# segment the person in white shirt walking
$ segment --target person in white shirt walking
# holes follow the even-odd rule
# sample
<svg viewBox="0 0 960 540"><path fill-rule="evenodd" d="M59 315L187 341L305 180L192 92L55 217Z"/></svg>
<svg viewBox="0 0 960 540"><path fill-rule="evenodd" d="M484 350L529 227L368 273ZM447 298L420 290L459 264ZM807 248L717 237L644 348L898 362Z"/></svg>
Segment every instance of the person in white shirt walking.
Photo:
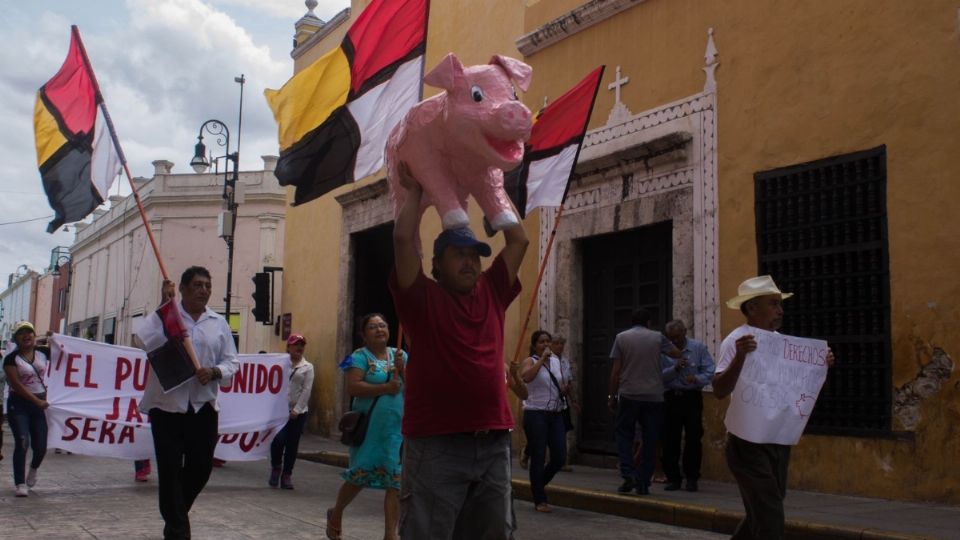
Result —
<svg viewBox="0 0 960 540"><path fill-rule="evenodd" d="M731 538L738 540L776 540L785 538L785 516L783 503L786 493L791 446L760 441L745 440L745 434L731 430L728 423L728 434L725 453L728 466L737 482L746 513ZM748 278L738 286L738 295L725 303L729 308L741 310L747 322L735 329L722 341L715 376L712 382L714 394L719 400L732 394L738 382L748 354L758 349L755 334L759 331L777 332L782 326L784 315L783 302L794 294L780 291L770 275ZM828 349L826 361L829 368L836 362L832 351ZM762 421L761 417L753 421Z"/></svg>
<svg viewBox="0 0 960 540"><path fill-rule="evenodd" d="M159 508L165 523L164 539L190 539L189 512L195 500L206 484L212 471L213 457L217 442L218 414L217 396L219 386L229 380L238 369L237 351L230 328L225 318L207 307L212 289L210 272L202 266L191 266L182 273L179 286L181 301L176 305L184 326L192 341L200 366L192 379L165 393L155 373L151 370L139 409L149 414L155 449L159 490ZM173 283L165 280L163 287L164 299L174 298Z"/></svg>
<svg viewBox="0 0 960 540"><path fill-rule="evenodd" d="M290 356L291 366L288 399L290 415L286 424L277 434L271 443L271 472L268 483L272 487L280 487L284 489L294 489L291 477L297 454L301 436L307 416L308 407L314 379L314 369L312 364L303 357L306 341L303 335L294 332L287 338L287 352Z"/></svg>
<svg viewBox="0 0 960 540"><path fill-rule="evenodd" d="M24 321L16 324L12 332L16 349L4 357L3 364L4 373L10 386L10 390L7 404L8 418L15 443L13 462L13 472L16 497L27 497L29 490L37 483L37 471L45 456L47 445L47 423L44 411L48 408L46 388L43 382L43 376L48 367L48 359L45 353L36 347L34 326L29 322ZM32 448L32 457L28 473L26 469L26 457L28 448Z"/></svg>

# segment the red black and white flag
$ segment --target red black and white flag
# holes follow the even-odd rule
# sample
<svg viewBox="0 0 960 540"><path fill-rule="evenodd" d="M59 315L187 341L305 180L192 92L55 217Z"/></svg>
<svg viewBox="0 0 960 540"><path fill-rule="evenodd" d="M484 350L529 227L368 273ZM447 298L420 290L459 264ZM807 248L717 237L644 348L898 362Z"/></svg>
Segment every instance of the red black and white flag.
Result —
<svg viewBox="0 0 960 540"><path fill-rule="evenodd" d="M38 165L49 204L55 212L55 219L48 224L47 232L52 233L65 223L81 220L103 203L112 183L120 172L122 157L114 137L110 132L102 99L92 70L87 59L77 26L71 28L71 42L67 57L60 69L37 93L34 116L35 139Z"/></svg>
<svg viewBox="0 0 960 540"><path fill-rule="evenodd" d="M135 325L134 332L145 348L152 369L165 392L180 386L194 376L199 366L191 341L182 320L176 300L170 300L161 305L156 311L145 317Z"/></svg>
<svg viewBox="0 0 960 540"><path fill-rule="evenodd" d="M429 0L373 0L357 18L340 45L288 80L280 90L265 90L265 96L277 122L280 156L275 172L280 184L297 186L293 205L299 205L319 197L335 188L374 173L382 167L385 143L391 130L420 98L429 6Z"/></svg>
<svg viewBox="0 0 960 540"><path fill-rule="evenodd" d="M588 126L596 96L606 66L600 66L590 73L574 87L552 102L537 115L529 140L526 144L523 162L516 168L506 173L504 183L506 190L523 218L538 206L560 206L564 201L570 177L572 176L581 145Z"/></svg>

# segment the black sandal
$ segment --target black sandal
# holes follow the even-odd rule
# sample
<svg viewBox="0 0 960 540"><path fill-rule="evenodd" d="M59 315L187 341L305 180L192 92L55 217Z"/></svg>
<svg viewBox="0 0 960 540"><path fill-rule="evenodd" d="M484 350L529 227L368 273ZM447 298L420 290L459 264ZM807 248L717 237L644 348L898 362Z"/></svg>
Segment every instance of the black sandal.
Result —
<svg viewBox="0 0 960 540"><path fill-rule="evenodd" d="M334 527L331 522L332 512L333 514L333 508L329 508L326 513L327 521L325 531L326 535L329 540L341 540L342 528L342 522L340 527Z"/></svg>

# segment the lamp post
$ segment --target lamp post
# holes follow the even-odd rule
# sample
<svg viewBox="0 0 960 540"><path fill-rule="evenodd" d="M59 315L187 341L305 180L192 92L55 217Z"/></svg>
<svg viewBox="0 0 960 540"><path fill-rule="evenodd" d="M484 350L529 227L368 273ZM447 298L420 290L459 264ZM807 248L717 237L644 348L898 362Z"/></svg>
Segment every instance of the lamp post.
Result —
<svg viewBox="0 0 960 540"><path fill-rule="evenodd" d="M62 313L63 321L63 327L59 330L63 333L67 333L67 328L69 324L69 298L72 275L72 263L69 255L59 255L55 261L52 273L53 276L59 278L61 274L60 269L63 264L67 264L67 280L66 287L62 288L63 295L60 301L59 309Z"/></svg>
<svg viewBox="0 0 960 540"><path fill-rule="evenodd" d="M239 108L236 151L230 153L230 132L224 122L214 119L207 120L201 125L198 136L198 142L195 146L195 154L189 163L197 174L203 173L209 168L211 160L216 164L215 172L219 172L219 159L225 159L224 172L223 208L219 216L219 236L223 238L227 245L227 267L225 303L225 317L230 325L233 258L237 214L236 189L239 171L239 148L242 118L243 87L246 78L242 74L233 80L240 85L240 104ZM203 142L204 130L213 137L217 145L224 147L224 155L208 158L206 148ZM229 167L233 164L232 175Z"/></svg>

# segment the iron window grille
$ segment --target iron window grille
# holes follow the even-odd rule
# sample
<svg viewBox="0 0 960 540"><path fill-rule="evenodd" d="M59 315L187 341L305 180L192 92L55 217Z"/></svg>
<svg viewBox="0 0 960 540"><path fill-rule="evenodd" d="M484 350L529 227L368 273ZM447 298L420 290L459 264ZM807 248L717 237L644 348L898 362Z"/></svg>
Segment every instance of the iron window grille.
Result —
<svg viewBox="0 0 960 540"><path fill-rule="evenodd" d="M808 433L873 436L890 434L892 402L889 264L886 195L886 148L881 147L755 174L756 226L759 273L772 275L782 290L796 293L787 303L782 333L828 340L838 361L829 374L807 426Z"/></svg>

